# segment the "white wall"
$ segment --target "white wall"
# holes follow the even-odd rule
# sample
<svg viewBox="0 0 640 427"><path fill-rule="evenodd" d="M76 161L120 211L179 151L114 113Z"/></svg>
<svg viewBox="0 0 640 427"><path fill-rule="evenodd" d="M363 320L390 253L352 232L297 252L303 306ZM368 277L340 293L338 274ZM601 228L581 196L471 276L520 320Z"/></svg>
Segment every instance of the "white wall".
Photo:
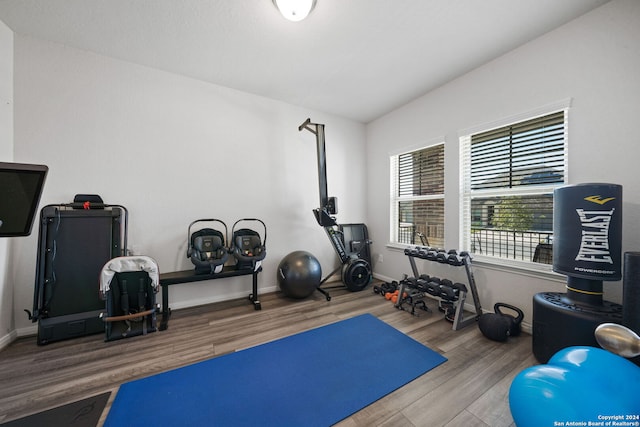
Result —
<svg viewBox="0 0 640 427"><path fill-rule="evenodd" d="M308 117L326 125L329 193L339 198L340 222L366 222L374 243L374 271L380 278L397 279L410 270L405 255L386 246L389 232L389 153L443 136L446 140L446 247L458 248L458 137L461 130L519 114L570 97L570 182L612 182L624 185L624 251L640 249L640 196L635 178L639 151L634 124L640 111L640 69L640 3L630 0L614 1L432 92L366 126L336 117L30 38L15 35L14 110L14 144L0 140L0 155L14 151L16 161L48 164L51 168L41 204L69 202L75 193L98 193L109 203L124 204L130 211L129 247L157 258L162 272L192 268L185 256L187 227L193 219L213 216L225 220L229 226L240 217L257 216L269 225L268 254L259 284L263 290L275 289L275 270L281 258L291 250L306 249L317 255L327 273L337 263L332 248L310 212L318 204L315 143L312 133L298 133L297 126ZM564 291L564 278L549 279L477 266L475 271L483 307L489 310L497 300L525 308L526 321L531 321L531 297L539 291ZM21 309L31 309L36 255L36 234L12 241L13 260L5 276L12 278L15 326L0 319L0 338L13 326L20 334L34 331ZM248 294L251 285L246 277L171 287L171 301L174 308ZM606 283L606 299L621 302L620 283ZM4 25L0 30L0 43L7 43L11 36ZM7 291L6 281L0 273L0 291ZM3 296L2 313L7 313ZM375 262L380 253L384 262ZM449 272L433 272L446 277Z"/></svg>
<svg viewBox="0 0 640 427"><path fill-rule="evenodd" d="M409 263L403 253L385 246L389 233L389 153L443 136L446 140L445 152L446 220L445 238L447 248L457 248L459 244L459 131L533 110L567 98L573 99L569 115L569 183L596 182L609 182L623 185L623 218L624 228L623 251L640 250L640 191L638 185L638 162L640 155L637 126L640 108L640 1L622 0L609 3L453 81L401 108L367 125L368 203L368 225L374 238L373 253L374 261L381 253L384 262L375 264L374 271L381 277L400 279L403 273L410 273ZM506 302L524 308L526 322L531 323L533 295L541 291L564 292L565 277L558 276L555 280L477 266L474 270L484 310L492 310L495 302ZM605 299L621 303L621 283L604 282ZM430 273L434 263L425 262L421 267L423 272ZM443 267L430 274L446 276Z"/></svg>
<svg viewBox="0 0 640 427"><path fill-rule="evenodd" d="M277 289L276 267L288 252L300 249L311 251L321 262L326 273L339 262L322 228L317 225L311 211L319 205L315 135L296 129L307 117L326 126L326 144L329 194L339 197L340 222L365 222L365 193L364 125L352 121L55 44L15 35L15 160L47 164L50 169L41 204L70 202L77 193L100 194L106 203L123 204L129 211L129 248L157 259L161 273L194 268L186 257L188 224L199 218L218 218L226 222L230 230L237 218L258 217L268 225L267 254L259 280L260 291ZM247 297L251 290L251 276L171 286L170 290L171 307L177 308L235 297ZM16 261L12 266L15 277L15 322L20 334L33 331L22 310L32 308L37 232L16 244ZM244 223L248 226L261 230L256 223Z"/></svg>
<svg viewBox="0 0 640 427"><path fill-rule="evenodd" d="M0 22L0 161L13 161L13 33L4 23ZM8 267L10 258L9 253L9 248L13 239L0 238L0 348L4 347L10 340L14 332L13 313L13 288L9 274Z"/></svg>

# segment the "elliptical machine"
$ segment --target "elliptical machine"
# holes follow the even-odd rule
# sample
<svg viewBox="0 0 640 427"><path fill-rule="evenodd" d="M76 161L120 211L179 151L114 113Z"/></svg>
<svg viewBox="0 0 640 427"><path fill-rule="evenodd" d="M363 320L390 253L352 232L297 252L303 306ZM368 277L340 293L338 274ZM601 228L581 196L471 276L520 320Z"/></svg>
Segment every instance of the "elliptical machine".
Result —
<svg viewBox="0 0 640 427"><path fill-rule="evenodd" d="M324 124L312 123L309 118L298 127L299 132L305 129L316 135L319 187L320 207L312 210L319 225L324 228L342 264L323 278L316 289L326 297L327 301L331 300L329 293L321 287L328 279L341 270L341 278L344 285L349 291L361 291L371 282L372 278L371 260L369 246L372 242L368 238L368 232L365 224L337 224L335 216L337 212L337 198L328 196L327 187L325 145Z"/></svg>

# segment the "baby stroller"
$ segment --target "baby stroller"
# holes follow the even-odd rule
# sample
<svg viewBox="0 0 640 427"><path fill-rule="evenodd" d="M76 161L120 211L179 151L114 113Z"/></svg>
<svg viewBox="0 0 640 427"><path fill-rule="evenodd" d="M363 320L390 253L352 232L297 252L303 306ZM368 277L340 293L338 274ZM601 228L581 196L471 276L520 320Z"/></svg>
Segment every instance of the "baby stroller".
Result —
<svg viewBox="0 0 640 427"><path fill-rule="evenodd" d="M100 275L100 296L106 303L106 313L102 313L101 317L105 324L105 342L145 334L156 331L156 317L157 307L155 298L159 285L159 271L156 261L146 256L124 256L114 258L105 264Z"/></svg>

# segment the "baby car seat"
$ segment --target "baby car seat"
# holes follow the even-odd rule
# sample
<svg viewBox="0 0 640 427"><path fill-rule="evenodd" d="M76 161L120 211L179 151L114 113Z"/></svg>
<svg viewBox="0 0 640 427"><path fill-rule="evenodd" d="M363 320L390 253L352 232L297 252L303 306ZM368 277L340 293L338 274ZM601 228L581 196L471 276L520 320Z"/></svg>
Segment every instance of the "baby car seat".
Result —
<svg viewBox="0 0 640 427"><path fill-rule="evenodd" d="M212 274L221 272L227 259L229 254L226 245L227 225L219 219L199 219L191 223L188 228L189 244L187 252L187 256L195 266L196 274ZM198 222L216 222L224 225L224 234L219 230L212 228L203 228L191 234L191 227Z"/></svg>
<svg viewBox="0 0 640 427"><path fill-rule="evenodd" d="M267 233L266 226L263 221L253 218L244 218L235 222L232 228L232 244L230 251L234 256L237 261L236 266L237 269L251 269L256 270L261 267L261 261L266 257L266 235ZM235 230L236 225L244 221L252 221L261 223L264 230L264 241L262 241L259 233L254 230L247 228L243 228Z"/></svg>

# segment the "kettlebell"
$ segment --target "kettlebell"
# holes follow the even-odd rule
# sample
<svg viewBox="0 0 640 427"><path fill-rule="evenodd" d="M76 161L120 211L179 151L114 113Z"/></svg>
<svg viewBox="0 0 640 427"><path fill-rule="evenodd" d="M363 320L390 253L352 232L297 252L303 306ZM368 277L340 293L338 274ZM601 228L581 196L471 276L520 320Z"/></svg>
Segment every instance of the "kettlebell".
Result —
<svg viewBox="0 0 640 427"><path fill-rule="evenodd" d="M518 336L521 332L521 323L524 317L524 313L517 307L504 303L496 303L494 306L495 313L487 313L482 315L478 322L479 327L484 336L492 340L502 342L507 340L509 336ZM517 313L517 317L502 312L501 308L507 308Z"/></svg>

